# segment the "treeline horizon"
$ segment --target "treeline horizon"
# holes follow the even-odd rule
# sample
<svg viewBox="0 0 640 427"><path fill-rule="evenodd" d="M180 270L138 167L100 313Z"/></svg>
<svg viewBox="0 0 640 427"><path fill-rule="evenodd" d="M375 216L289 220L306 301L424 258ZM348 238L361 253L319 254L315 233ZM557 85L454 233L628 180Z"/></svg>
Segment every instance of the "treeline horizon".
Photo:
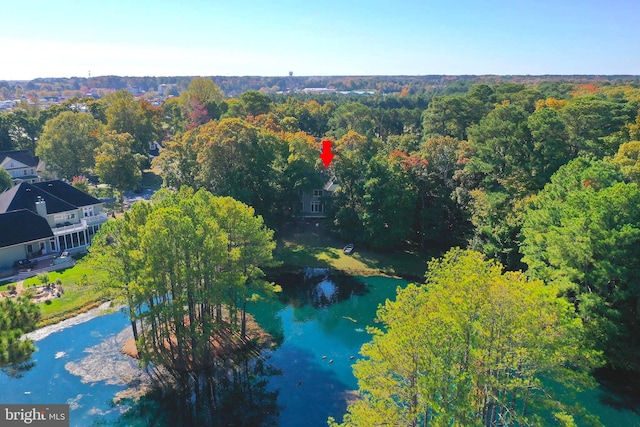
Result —
<svg viewBox="0 0 640 427"><path fill-rule="evenodd" d="M78 90L82 88L115 89L123 89L133 87L146 91L155 90L159 84L175 84L180 91L186 89L193 78L202 77L210 79L220 87L226 95L233 96L251 90L266 92L293 91L305 88L324 87L339 91L360 90L372 90L379 94L410 94L417 95L429 93L462 92L469 89L475 83L494 84L511 82L532 85L545 81L578 84L594 83L603 84L616 84L627 83L640 86L640 75L557 74L537 75L504 75L496 74L474 75L458 75L428 74L426 75L337 75L317 76L309 75L258 76L125 76L111 75L87 77L41 77L33 79L15 80L0 80L0 99L7 96L7 92L19 88L26 92Z"/></svg>

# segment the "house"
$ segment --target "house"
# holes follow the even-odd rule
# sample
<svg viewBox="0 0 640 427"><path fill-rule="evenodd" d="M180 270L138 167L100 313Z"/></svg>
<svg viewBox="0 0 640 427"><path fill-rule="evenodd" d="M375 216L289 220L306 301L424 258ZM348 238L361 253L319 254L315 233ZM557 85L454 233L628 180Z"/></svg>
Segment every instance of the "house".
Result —
<svg viewBox="0 0 640 427"><path fill-rule="evenodd" d="M0 194L0 258L0 270L10 267L17 260L35 258L65 251L73 253L85 251L97 231L108 218L104 211L102 202L62 181L56 180L31 184L22 182Z"/></svg>
<svg viewBox="0 0 640 427"><path fill-rule="evenodd" d="M36 156L31 155L28 150L15 150L13 151L0 151L0 167L5 168L13 179L14 185L22 182L31 183L39 182L45 180L46 172L45 163Z"/></svg>
<svg viewBox="0 0 640 427"><path fill-rule="evenodd" d="M309 191L301 190L299 192L299 205L297 211L297 216L304 218L326 218L326 198L331 196L337 187L337 185L333 179L325 184L323 188L317 188Z"/></svg>

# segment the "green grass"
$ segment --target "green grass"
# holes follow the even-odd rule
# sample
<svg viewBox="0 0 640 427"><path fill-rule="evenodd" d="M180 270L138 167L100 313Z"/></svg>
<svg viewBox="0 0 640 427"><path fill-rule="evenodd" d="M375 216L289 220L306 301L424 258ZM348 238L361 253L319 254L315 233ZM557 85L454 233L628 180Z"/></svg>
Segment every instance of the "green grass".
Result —
<svg viewBox="0 0 640 427"><path fill-rule="evenodd" d="M353 254L349 255L344 254L342 249L348 242L340 240L327 231L320 220L319 227L315 226L316 221L310 221L310 224L284 226L278 236L278 245L275 255L276 259L282 263L284 267L322 267L331 268L355 275L377 275L400 276L420 281L424 276L427 261L438 254L427 255L408 250L393 252L380 252L362 248L357 245Z"/></svg>
<svg viewBox="0 0 640 427"><path fill-rule="evenodd" d="M98 285L108 278L106 272L95 270L89 267L85 261L81 260L75 266L62 270L48 273L50 283L54 283L58 280L61 280L64 292L61 298L53 299L50 304L44 303L40 304L42 316L39 326L55 323L66 318L70 317L95 306L107 299L105 294ZM37 276L25 280L24 285L25 289L41 284Z"/></svg>

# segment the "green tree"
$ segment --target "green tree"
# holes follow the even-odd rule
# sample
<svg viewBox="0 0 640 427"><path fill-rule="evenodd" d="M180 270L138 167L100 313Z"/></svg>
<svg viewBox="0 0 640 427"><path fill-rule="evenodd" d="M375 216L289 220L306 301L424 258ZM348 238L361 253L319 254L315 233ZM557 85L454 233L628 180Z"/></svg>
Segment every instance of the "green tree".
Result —
<svg viewBox="0 0 640 427"><path fill-rule="evenodd" d="M434 244L450 244L460 238L466 230L468 222L456 193L456 184L457 178L464 166L465 160L469 153L469 145L466 141L462 141L448 136L437 136L428 139L420 145L419 150L414 153L414 161L406 165L414 185L418 200L414 225L420 244L424 247L427 243Z"/></svg>
<svg viewBox="0 0 640 427"><path fill-rule="evenodd" d="M304 132L297 132L295 133L284 133L284 139L288 144L288 155L286 159L286 164L283 168L283 185L287 193L287 203L293 207L293 215L297 214L296 210L300 200L299 191L310 193L314 189L322 188L326 183L321 173L321 161L318 155L320 149L314 138Z"/></svg>
<svg viewBox="0 0 640 427"><path fill-rule="evenodd" d="M522 244L523 261L530 267L526 274L558 285L568 299L576 305L594 342L604 351L608 362L614 366L637 369L640 344L637 334L640 316L637 302L640 298L640 223L640 191L635 183L627 184L616 166L597 160L577 158L558 170L550 182L527 206L523 215Z"/></svg>
<svg viewBox="0 0 640 427"><path fill-rule="evenodd" d="M196 137L198 148L198 182L215 195L230 196L252 206L262 215L271 220L277 218L280 208L276 202L280 200L282 192L279 187L281 180L281 172L273 167L279 155L286 149L286 144L272 133L252 125L241 119L234 119L224 119L219 122L211 122L199 128Z"/></svg>
<svg viewBox="0 0 640 427"><path fill-rule="evenodd" d="M122 134L111 132L106 132L102 138L103 144L95 150L95 172L101 182L108 184L117 190L122 202L124 191L132 188L141 180L141 174L138 162L133 152L134 140L128 133Z"/></svg>
<svg viewBox="0 0 640 427"><path fill-rule="evenodd" d="M25 149L34 154L36 147L36 143L43 129L43 126L39 119L40 111L37 106L24 103L20 108L14 111L11 115L12 126L11 133L14 144L20 149Z"/></svg>
<svg viewBox="0 0 640 427"><path fill-rule="evenodd" d="M121 219L110 221L98 234L92 245L91 256L97 265L119 274L111 278L109 286L127 302L141 360L154 366L162 365L180 382L190 378L190 372L199 373L218 369L226 373L225 359L235 357L230 349L247 342L246 331L246 302L258 291L265 293L276 290L274 286L264 281L261 266L273 265L272 251L275 247L273 232L265 227L261 218L255 216L253 209L230 198L215 197L204 190L196 192L185 187L178 192L163 190L157 193L150 203L139 203Z"/></svg>
<svg viewBox="0 0 640 427"><path fill-rule="evenodd" d="M480 120L478 124L469 128L469 141L472 154L465 166L464 173L472 188L464 188L469 191L471 220L475 228L472 242L474 247L493 257L497 257L511 268L519 266L519 255L516 240L519 230L519 223L514 215L520 200L537 190L530 160L533 150L533 144L527 124L528 115L522 107L506 103L496 108Z"/></svg>
<svg viewBox="0 0 640 427"><path fill-rule="evenodd" d="M476 98L459 95L445 96L434 97L429 106L423 113L423 136L425 140L434 136L449 136L463 140L467 140L467 130L473 124L477 123L487 110L483 102Z"/></svg>
<svg viewBox="0 0 640 427"><path fill-rule="evenodd" d="M9 151L15 149L16 147L13 140L11 135L12 125L12 119L10 114L0 113L0 151Z"/></svg>
<svg viewBox="0 0 640 427"><path fill-rule="evenodd" d="M355 132L368 138L373 138L376 127L376 123L374 113L370 108L360 103L354 102L350 102L339 106L333 112L327 124L331 130L332 135L336 138L341 138L350 131Z"/></svg>
<svg viewBox="0 0 640 427"><path fill-rule="evenodd" d="M129 133L134 140L133 150L137 153L146 155L149 151L150 143L159 140L160 136L162 109L151 105L148 101L143 100L137 101L132 93L122 89L104 98L104 102L107 106L105 113L108 129L117 133Z"/></svg>
<svg viewBox="0 0 640 427"><path fill-rule="evenodd" d="M245 117L248 116L256 116L269 113L270 107L271 102L268 96L254 90L248 91L240 95L240 100Z"/></svg>
<svg viewBox="0 0 640 427"><path fill-rule="evenodd" d="M609 101L593 96L582 96L570 100L568 105L559 111L567 126L570 138L570 144L578 148L580 154L601 156L606 155L612 155L618 150L619 140L613 135L620 131L633 120L635 112L631 106L621 102Z"/></svg>
<svg viewBox="0 0 640 427"><path fill-rule="evenodd" d="M100 144L101 123L86 113L64 112L46 122L36 150L36 155L40 156L47 164L47 167L61 177L68 179L88 172L94 165L94 151Z"/></svg>
<svg viewBox="0 0 640 427"><path fill-rule="evenodd" d="M6 169L2 168L0 168L0 193L4 192L6 189L10 188L13 184L13 180L11 176L7 171Z"/></svg>
<svg viewBox="0 0 640 427"><path fill-rule="evenodd" d="M27 363L35 349L32 341L27 339L22 339L23 334L33 331L40 316L40 311L38 306L27 299L28 298L21 297L15 300L11 298L5 298L0 301L0 368L11 375L19 375L19 372L29 368Z"/></svg>
<svg viewBox="0 0 640 427"><path fill-rule="evenodd" d="M199 164L197 158L200 147L198 143L198 135L200 130L197 128L187 131L186 133L177 135L170 141L165 144L164 148L154 160L154 166L160 170L163 178L163 185L166 187L177 189L183 186L188 186L193 188L197 188Z"/></svg>
<svg viewBox="0 0 640 427"><path fill-rule="evenodd" d="M542 378L550 379L574 390L594 383L588 372L599 362L598 353L584 346L585 332L570 303L557 296L557 287L544 285L540 280L529 280L520 272L503 272L500 263L485 260L480 253L453 249L442 258L429 263L426 284L398 288L396 301L387 301L378 311L378 320L383 326L367 328L373 336L372 341L363 345L361 353L365 358L354 365L354 373L358 380L360 398L351 403L341 426L417 425L446 426L547 425L543 416L553 412L557 419L572 420L574 415ZM331 419L329 425L337 426Z"/></svg>
<svg viewBox="0 0 640 427"><path fill-rule="evenodd" d="M375 248L395 248L408 238L412 223L406 219L411 217L416 203L416 196L408 176L404 171L401 163L383 155L377 155L368 163L364 179L364 193L362 203L362 225L364 229L366 242Z"/></svg>
<svg viewBox="0 0 640 427"><path fill-rule="evenodd" d="M349 131L334 143L336 155L332 167L339 184L331 200L329 213L333 218L333 222L336 230L343 238L354 241L364 241L364 230L362 220L362 216L364 212L364 174L367 170L367 164L375 150L373 146L366 137L353 131Z"/></svg>
<svg viewBox="0 0 640 427"><path fill-rule="evenodd" d="M481 173L484 177L483 184L484 188L492 190L501 187L507 188L512 193L516 192L525 193L530 182L528 178L531 174L529 170L530 166L528 160L532 151L530 132L527 126L527 113L520 107L510 104L497 107L481 119L479 123L469 130L469 138L474 154L467 166L468 171Z"/></svg>
<svg viewBox="0 0 640 427"><path fill-rule="evenodd" d="M532 142L532 154L529 159L531 166L531 189L542 189L559 167L578 155L577 150L569 144L569 136L564 122L559 112L551 108L541 108L530 115L527 120L527 124L531 134Z"/></svg>

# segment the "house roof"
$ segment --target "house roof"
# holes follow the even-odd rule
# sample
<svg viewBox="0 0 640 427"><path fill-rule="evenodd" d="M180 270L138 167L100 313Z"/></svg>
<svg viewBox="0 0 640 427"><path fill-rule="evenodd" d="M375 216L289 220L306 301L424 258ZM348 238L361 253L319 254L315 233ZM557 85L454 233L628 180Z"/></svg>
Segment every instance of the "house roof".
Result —
<svg viewBox="0 0 640 427"><path fill-rule="evenodd" d="M27 209L37 214L35 203L39 198L43 199L46 203L47 214L53 214L61 212L71 211L83 206L91 205L100 203L99 200L59 180L55 180L33 184L21 183L7 190L0 195L0 213L8 212L21 209Z"/></svg>
<svg viewBox="0 0 640 427"><path fill-rule="evenodd" d="M0 213L0 229L4 231L0 235L0 247L5 247L28 242L53 237L52 231L46 219L26 209L21 209L15 211L4 213Z"/></svg>
<svg viewBox="0 0 640 427"><path fill-rule="evenodd" d="M102 202L100 200L60 180L53 180L51 181L41 182L33 184L35 186L46 192L75 206L80 207L98 204Z"/></svg>
<svg viewBox="0 0 640 427"><path fill-rule="evenodd" d="M38 166L39 162L39 157L31 155L31 153L27 150L16 150L12 151L0 151L0 164L8 157L30 167L34 167Z"/></svg>

